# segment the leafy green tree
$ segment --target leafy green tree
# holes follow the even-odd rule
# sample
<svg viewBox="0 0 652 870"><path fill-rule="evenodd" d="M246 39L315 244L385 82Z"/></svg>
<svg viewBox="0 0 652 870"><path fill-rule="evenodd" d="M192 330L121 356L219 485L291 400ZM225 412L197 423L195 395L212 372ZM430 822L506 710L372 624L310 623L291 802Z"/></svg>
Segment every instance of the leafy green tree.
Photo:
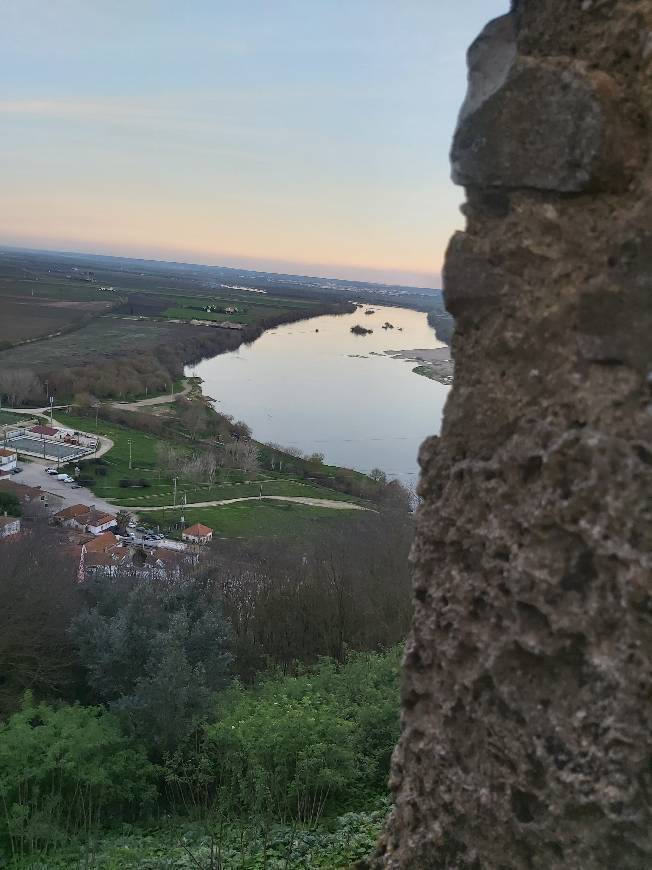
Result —
<svg viewBox="0 0 652 870"><path fill-rule="evenodd" d="M118 577L104 578L89 587L89 605L73 622L71 631L87 674L87 680L97 699L109 705L133 731L159 752L171 748L191 732L210 709L213 693L225 687L230 679L229 629L210 584L186 578L155 581Z"/></svg>

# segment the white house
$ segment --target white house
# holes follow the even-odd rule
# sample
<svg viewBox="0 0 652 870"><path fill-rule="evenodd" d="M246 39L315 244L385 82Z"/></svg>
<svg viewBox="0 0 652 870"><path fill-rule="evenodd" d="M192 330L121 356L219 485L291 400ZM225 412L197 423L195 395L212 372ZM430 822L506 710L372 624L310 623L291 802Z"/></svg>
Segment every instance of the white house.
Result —
<svg viewBox="0 0 652 870"><path fill-rule="evenodd" d="M16 467L17 459L17 455L16 451L5 448L0 448L0 476L12 474Z"/></svg>
<svg viewBox="0 0 652 870"><path fill-rule="evenodd" d="M194 543L204 544L212 541L213 529L200 523L196 523L182 532L182 540Z"/></svg>
<svg viewBox="0 0 652 870"><path fill-rule="evenodd" d="M116 517L110 514L101 511L91 510L89 514L85 520L86 530L94 535L98 535L116 526Z"/></svg>

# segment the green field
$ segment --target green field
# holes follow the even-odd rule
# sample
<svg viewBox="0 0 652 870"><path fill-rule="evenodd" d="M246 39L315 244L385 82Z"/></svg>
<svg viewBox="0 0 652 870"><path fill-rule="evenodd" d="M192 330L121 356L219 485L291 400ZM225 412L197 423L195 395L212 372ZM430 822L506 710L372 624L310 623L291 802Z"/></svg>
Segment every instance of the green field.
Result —
<svg viewBox="0 0 652 870"><path fill-rule="evenodd" d="M325 531L351 519L358 512L348 511L337 511L326 508L311 507L289 502L262 501L258 501L211 508L191 508L172 511L149 512L145 515L147 524L167 530L179 523L182 514L185 526L199 522L214 529L216 537L232 538L237 537L305 536L310 529L321 528Z"/></svg>
<svg viewBox="0 0 652 870"><path fill-rule="evenodd" d="M8 423L10 424L14 423L18 424L21 419L21 415L16 414L8 412L4 410L0 409L0 424L4 424Z"/></svg>
<svg viewBox="0 0 652 870"><path fill-rule="evenodd" d="M164 442L157 436L109 423L99 419L96 434L105 435L115 443L112 449L102 457L102 466L90 461L80 463L81 473L93 478L92 489L99 496L113 503L136 511L143 507L169 506L175 504L175 489L172 476L158 467L156 447ZM327 487L292 479L277 472L263 471L248 475L237 469L224 468L219 471L212 484L195 482L178 477L176 491L176 503L188 503L257 497L261 488L264 495L319 498L346 502L361 503L352 496ZM60 413L58 419L60 423L79 430L96 433L95 423L93 418ZM146 486L135 488L120 487L119 481L125 478L146 480ZM147 521L153 516L148 512L142 516ZM129 468L130 440L131 444L131 469ZM332 514L328 509L319 509L327 513Z"/></svg>

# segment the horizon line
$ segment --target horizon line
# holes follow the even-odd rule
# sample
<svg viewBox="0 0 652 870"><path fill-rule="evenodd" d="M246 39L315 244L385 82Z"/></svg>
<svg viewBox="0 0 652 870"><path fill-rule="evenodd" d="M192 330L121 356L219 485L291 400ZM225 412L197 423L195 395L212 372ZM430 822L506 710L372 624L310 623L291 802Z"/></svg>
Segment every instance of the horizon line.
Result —
<svg viewBox="0 0 652 870"><path fill-rule="evenodd" d="M121 260L128 260L175 265L194 266L209 268L217 268L272 275L346 282L350 281L359 284L367 284L375 286L396 287L438 291L442 288L423 284L402 284L398 282L376 281L364 279L341 277L334 275L276 271L269 269L253 268L249 266L233 266L212 262L199 262L188 260L159 258L152 256L142 256L107 253L99 251L90 251L11 244L4 242L0 238L0 250L9 250L66 255L104 257ZM376 271L375 267L367 266L345 266L345 268ZM417 276L423 274L424 279L428 277L426 273L422 273L418 270L411 274ZM244 257L244 259L258 259L254 257L250 258ZM295 261L298 267L301 261ZM404 271L398 268L397 272ZM411 273L406 270L406 275ZM287 261L290 265L293 261Z"/></svg>

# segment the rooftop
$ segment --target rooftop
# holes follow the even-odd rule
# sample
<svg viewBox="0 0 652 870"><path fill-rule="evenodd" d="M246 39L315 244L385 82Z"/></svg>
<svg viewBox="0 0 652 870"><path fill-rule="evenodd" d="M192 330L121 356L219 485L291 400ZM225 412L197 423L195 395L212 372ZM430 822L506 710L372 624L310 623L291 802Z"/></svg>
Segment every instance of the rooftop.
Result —
<svg viewBox="0 0 652 870"><path fill-rule="evenodd" d="M56 435L59 430L55 428L47 426L39 425L30 428L31 432L52 437Z"/></svg>
<svg viewBox="0 0 652 870"><path fill-rule="evenodd" d="M183 532L183 534L195 536L205 536L213 533L213 529L204 525L200 523L197 523L187 528Z"/></svg>

